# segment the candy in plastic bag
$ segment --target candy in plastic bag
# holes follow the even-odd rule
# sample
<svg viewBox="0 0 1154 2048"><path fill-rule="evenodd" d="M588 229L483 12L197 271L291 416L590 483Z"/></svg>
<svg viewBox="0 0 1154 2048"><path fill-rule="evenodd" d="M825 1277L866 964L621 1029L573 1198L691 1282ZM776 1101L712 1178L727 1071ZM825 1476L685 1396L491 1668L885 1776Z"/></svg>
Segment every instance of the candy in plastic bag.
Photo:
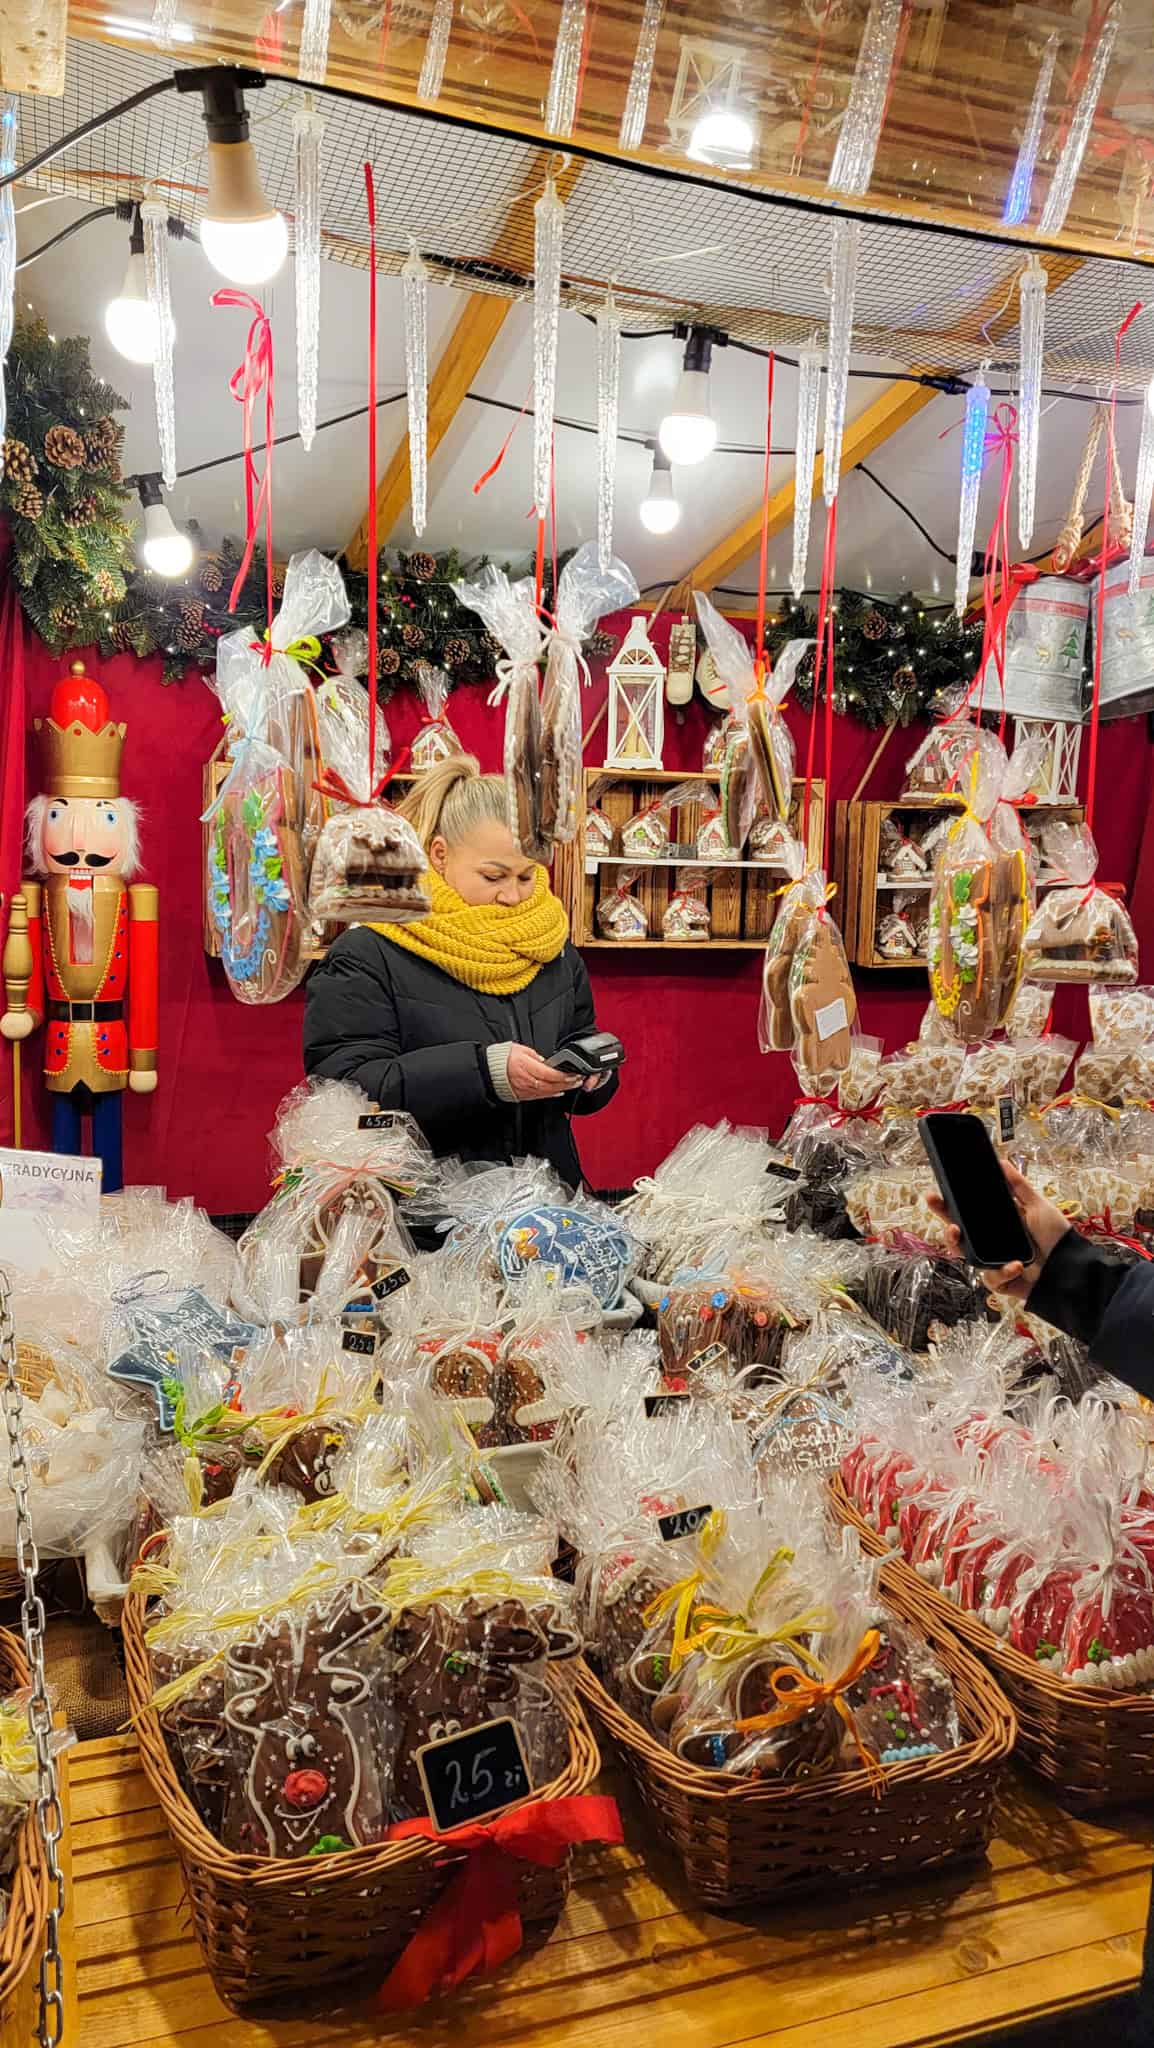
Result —
<svg viewBox="0 0 1154 2048"><path fill-rule="evenodd" d="M604 937L622 942L643 939L648 936L648 916L640 899L633 893L633 886L639 878L640 870L633 868L624 868L617 871L614 887L609 894L602 896L596 907L596 922L599 933Z"/></svg>
<svg viewBox="0 0 1154 2048"><path fill-rule="evenodd" d="M795 1068L805 1093L827 1095L850 1064L853 1028L857 1013L856 996L841 936L827 906L825 880L820 870L813 870L810 879L811 907L794 943L789 970L789 997L793 1036L792 1050Z"/></svg>
<svg viewBox="0 0 1154 2048"><path fill-rule="evenodd" d="M333 638L331 651L338 673L319 682L314 689L322 759L330 785L338 777L353 800L366 803L381 785L388 766L390 739L383 709L377 708L374 757L369 769L369 703L367 690L359 679L368 672L368 635L360 628L350 628Z"/></svg>
<svg viewBox="0 0 1154 2048"><path fill-rule="evenodd" d="M662 916L662 934L664 939L681 943L707 943L711 935L710 912L707 892L713 878L709 870L683 869L678 872L677 888Z"/></svg>
<svg viewBox="0 0 1154 2048"><path fill-rule="evenodd" d="M477 614L505 651L497 664L497 682L488 700L492 705L505 701L504 767L510 831L528 858L547 861L551 851L557 789L557 765L551 752L547 760L537 666L546 646L546 631L538 614L533 581L528 578L513 582L504 571L489 563L475 582L462 581L452 586L460 601Z"/></svg>
<svg viewBox="0 0 1154 2048"><path fill-rule="evenodd" d="M984 731L962 726L951 741L944 743L954 761L953 784L965 800L966 808L950 825L936 852L929 926L929 962L931 986L937 1007L957 1038L966 1044L986 1039L1004 1022L1016 994L1022 970L1022 940L1028 916L1028 879L1026 858L1020 846L1004 851L993 843L987 828L1006 780L1006 756L995 736Z"/></svg>

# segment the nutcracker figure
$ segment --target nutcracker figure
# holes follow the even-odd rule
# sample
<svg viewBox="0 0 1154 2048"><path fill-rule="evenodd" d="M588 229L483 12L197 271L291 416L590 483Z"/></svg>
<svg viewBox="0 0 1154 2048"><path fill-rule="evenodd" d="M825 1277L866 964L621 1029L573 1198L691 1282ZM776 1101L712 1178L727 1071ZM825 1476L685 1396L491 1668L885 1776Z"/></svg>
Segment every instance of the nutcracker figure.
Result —
<svg viewBox="0 0 1154 2048"><path fill-rule="evenodd" d="M13 898L4 964L6 1002L0 1032L16 1046L42 1023L46 1024L44 1080L53 1102L52 1143L56 1151L77 1154L82 1150L82 1118L92 1118L92 1151L102 1159L105 1192L122 1187L122 1090L150 1094L157 1085L157 890L131 880L139 859L137 809L119 793L119 768L126 727L112 722L107 694L78 661L53 690L50 717L34 722L44 748L45 793L34 798L27 812L27 849L34 875Z"/></svg>

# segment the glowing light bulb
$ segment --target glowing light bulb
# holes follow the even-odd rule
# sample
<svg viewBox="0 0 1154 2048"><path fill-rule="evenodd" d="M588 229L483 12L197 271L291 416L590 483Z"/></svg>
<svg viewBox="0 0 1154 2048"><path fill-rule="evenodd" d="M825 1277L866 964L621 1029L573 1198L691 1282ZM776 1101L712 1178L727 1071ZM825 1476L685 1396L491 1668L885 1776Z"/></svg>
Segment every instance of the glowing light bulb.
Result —
<svg viewBox="0 0 1154 2048"><path fill-rule="evenodd" d="M752 166L755 137L753 122L736 106L709 109L697 122L692 131L687 153L690 158L726 170L747 169Z"/></svg>
<svg viewBox="0 0 1154 2048"><path fill-rule="evenodd" d="M653 467L648 490L639 507L639 516L645 529L655 535L665 535L678 525L682 510L675 497L669 459L660 449L654 451Z"/></svg>
<svg viewBox="0 0 1154 2048"><path fill-rule="evenodd" d="M171 579L180 578L188 572L194 557L193 543L189 535L176 526L162 498L159 477L143 476L137 481L143 510L143 534L141 553L144 563L155 574Z"/></svg>
<svg viewBox="0 0 1154 2048"><path fill-rule="evenodd" d="M143 365L153 364L157 353L159 340L157 311L148 300L143 252L132 251L120 292L105 308L104 321L109 340L119 353L130 362Z"/></svg>
<svg viewBox="0 0 1154 2048"><path fill-rule="evenodd" d="M669 410L662 419L658 431L659 446L671 462L687 466L702 462L712 451L717 441L717 425L711 413L709 371L714 335L710 329L694 327L689 332L681 375Z"/></svg>
<svg viewBox="0 0 1154 2048"><path fill-rule="evenodd" d="M249 219L225 218L206 214L200 224L200 239L208 260L219 273L231 282L246 286L264 284L279 272L287 256L289 241L287 223L279 211L272 210Z"/></svg>

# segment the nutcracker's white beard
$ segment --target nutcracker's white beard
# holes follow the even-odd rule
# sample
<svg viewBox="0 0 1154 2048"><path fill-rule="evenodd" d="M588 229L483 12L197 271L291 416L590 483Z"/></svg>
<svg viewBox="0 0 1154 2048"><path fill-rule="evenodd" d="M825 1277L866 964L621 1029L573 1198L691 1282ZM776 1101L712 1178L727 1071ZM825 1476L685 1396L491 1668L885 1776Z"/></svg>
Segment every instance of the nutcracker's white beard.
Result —
<svg viewBox="0 0 1154 2048"><path fill-rule="evenodd" d="M94 900L91 875L75 881L70 879L68 887L69 945L70 958L74 964L90 964L94 956Z"/></svg>

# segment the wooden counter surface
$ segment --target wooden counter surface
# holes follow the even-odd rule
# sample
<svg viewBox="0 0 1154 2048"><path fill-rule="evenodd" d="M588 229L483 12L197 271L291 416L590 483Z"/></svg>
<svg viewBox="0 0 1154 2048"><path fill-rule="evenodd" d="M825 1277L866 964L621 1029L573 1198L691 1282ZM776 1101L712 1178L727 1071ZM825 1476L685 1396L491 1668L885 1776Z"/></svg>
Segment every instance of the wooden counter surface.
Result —
<svg viewBox="0 0 1154 2048"><path fill-rule="evenodd" d="M629 1848L590 1853L555 1938L493 1980L400 2025L364 2011L262 2023L235 2018L217 1998L182 1917L180 1868L128 1736L79 1745L69 1757L72 1889L67 1936L69 1976L77 1994L66 2038L69 2048L370 2048L370 2044L528 2043L533 2048L636 2048L664 2039L673 2048L723 2048L766 2041L795 2048L914 2048L977 2041L1024 2022L1075 2010L1137 1984L1149 1900L1154 1814L1115 1816L1106 1825L1072 1820L1014 1778L989 1862L886 1893L875 1890L737 1918L697 1909L656 1859L648 1870L637 1851L640 1817L625 1803Z"/></svg>

